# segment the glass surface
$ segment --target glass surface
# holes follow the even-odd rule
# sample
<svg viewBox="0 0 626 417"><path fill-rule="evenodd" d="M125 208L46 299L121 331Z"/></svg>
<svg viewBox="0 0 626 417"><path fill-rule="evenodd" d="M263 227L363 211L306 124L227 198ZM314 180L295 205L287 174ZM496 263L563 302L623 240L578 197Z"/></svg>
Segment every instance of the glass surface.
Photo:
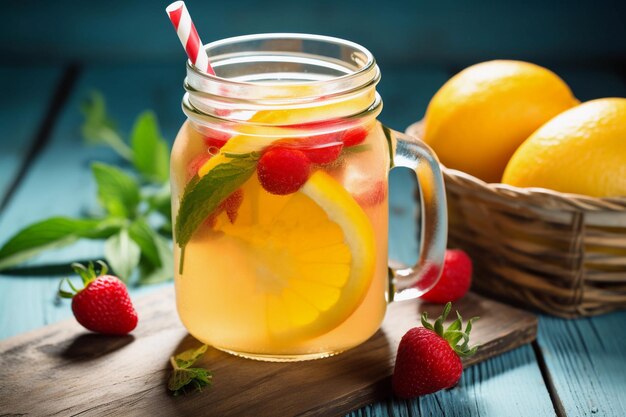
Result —
<svg viewBox="0 0 626 417"><path fill-rule="evenodd" d="M374 88L381 75L370 53L358 45L337 39L307 35L272 34L228 39L205 46L218 77L201 74L189 64L182 109L188 117L177 136L171 156L172 204L175 229L176 295L178 311L184 325L194 337L217 348L249 358L284 361L311 359L332 355L358 345L374 334L382 322L390 295L387 261L388 210L387 179L394 153L398 151L398 164L413 168L431 189L430 197L422 203L427 219L424 249L418 266L397 271L395 285L415 297L436 283L445 246L445 227L441 228L442 215L445 223L445 198L435 156L424 146L411 144L375 120L383 105Z"/></svg>

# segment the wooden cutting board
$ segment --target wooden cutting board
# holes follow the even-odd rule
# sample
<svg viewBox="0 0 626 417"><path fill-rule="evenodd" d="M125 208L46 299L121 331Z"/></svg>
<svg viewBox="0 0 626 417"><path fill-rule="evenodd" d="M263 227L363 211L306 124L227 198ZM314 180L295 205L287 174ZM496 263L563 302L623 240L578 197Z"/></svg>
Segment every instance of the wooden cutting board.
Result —
<svg viewBox="0 0 626 417"><path fill-rule="evenodd" d="M168 288L138 300L136 305L140 319L139 325L132 335L124 337L110 337L86 332L73 320L68 320L0 342L0 415L120 415L161 416L184 415L241 416L341 415L372 402L391 396L390 380L399 341L407 330L418 325L421 312L428 311L431 317L437 317L442 307L421 303L415 300L391 303L382 327L370 340L358 347L335 357L314 361L294 363L268 363L242 359L211 349L198 364L212 370L214 385L202 392L176 397L171 396L166 389L170 355L200 345L183 328L175 312L173 289ZM534 315L470 293L454 305L464 317L481 316L471 333L473 342L481 345L477 355L464 362L468 366L532 341L536 337L537 320Z"/></svg>

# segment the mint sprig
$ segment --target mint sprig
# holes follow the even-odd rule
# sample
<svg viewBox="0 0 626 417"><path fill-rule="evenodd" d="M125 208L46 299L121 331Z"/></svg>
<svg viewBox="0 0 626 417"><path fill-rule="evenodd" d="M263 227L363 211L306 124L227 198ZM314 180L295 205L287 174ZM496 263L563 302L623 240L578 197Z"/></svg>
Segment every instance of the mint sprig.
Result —
<svg viewBox="0 0 626 417"><path fill-rule="evenodd" d="M203 368L191 367L207 351L208 345L203 345L195 349L190 349L170 358L170 362L173 368L173 370L168 381L168 388L175 396L189 392L189 390L200 391L205 387L210 386L212 382L212 376L211 372Z"/></svg>
<svg viewBox="0 0 626 417"><path fill-rule="evenodd" d="M171 221L169 178L169 145L161 136L155 114L149 111L143 112L137 118L129 136L126 140L108 113L104 99L100 93L93 92L80 108L85 118L80 130L87 144L107 146L120 156L126 165L125 169L95 161L91 170L97 189L98 210L79 218L55 217L39 221L24 228L11 237L0 249L0 270L13 268L45 251L60 248L74 243L80 239L103 240L106 260L120 278L128 282L131 276L138 276L138 283L156 283L172 278L173 263L170 242L156 230L169 234L172 228Z"/></svg>
<svg viewBox="0 0 626 417"><path fill-rule="evenodd" d="M216 166L201 178L197 176L193 177L185 188L179 209L175 229L175 236L176 242L181 249L179 271L182 275L183 269L185 248L196 230L209 215L216 210L220 203L245 183L255 171L258 160L260 156L257 152L245 153Z"/></svg>

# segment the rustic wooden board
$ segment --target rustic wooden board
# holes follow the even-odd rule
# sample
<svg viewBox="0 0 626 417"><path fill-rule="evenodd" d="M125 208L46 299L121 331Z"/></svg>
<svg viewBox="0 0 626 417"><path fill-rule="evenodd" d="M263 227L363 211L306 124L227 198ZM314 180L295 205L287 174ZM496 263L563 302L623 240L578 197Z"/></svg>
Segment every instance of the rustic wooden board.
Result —
<svg viewBox="0 0 626 417"><path fill-rule="evenodd" d="M325 415L342 415L351 410L391 395L389 377L392 371L398 342L407 329L418 325L421 312L425 310L433 317L441 307L410 301L391 304L381 330L361 346L332 358L300 363L266 363L237 358L213 349L202 359L202 364L214 372L214 386L205 392L176 398L169 395L165 388L169 365L168 356L199 344L184 329L176 316L172 288L141 298L137 304L141 322L133 335L125 337L109 337L86 332L72 319L0 342L0 414L65 415L83 414L114 415L123 410L134 415L189 415L193 412L219 416L244 415L253 411L256 416ZM534 315L470 293L455 306L466 317L477 315L482 317L473 330L473 340L482 346L477 355L466 362L468 366L533 340L537 330L537 320Z"/></svg>

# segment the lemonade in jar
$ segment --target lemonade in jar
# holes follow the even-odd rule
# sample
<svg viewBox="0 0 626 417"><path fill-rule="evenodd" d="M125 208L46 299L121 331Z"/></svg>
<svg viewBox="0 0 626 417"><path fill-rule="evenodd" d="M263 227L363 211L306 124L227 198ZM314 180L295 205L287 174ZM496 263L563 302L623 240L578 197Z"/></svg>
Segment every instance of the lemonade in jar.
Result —
<svg viewBox="0 0 626 417"><path fill-rule="evenodd" d="M370 52L356 44L335 38L295 34L271 34L237 37L211 43L204 48L217 75L204 74L188 62L183 109L188 118L178 134L172 152L171 173L176 275L175 279L177 307L182 322L194 337L219 349L244 357L278 361L304 360L329 356L361 344L378 330L393 293L404 298L416 297L431 288L438 278L445 247L446 221L442 179L435 156L423 143L382 126L376 119L383 106L375 88L381 74ZM418 265L393 272L387 266L388 172L393 165L415 169L422 191L422 246Z"/></svg>

